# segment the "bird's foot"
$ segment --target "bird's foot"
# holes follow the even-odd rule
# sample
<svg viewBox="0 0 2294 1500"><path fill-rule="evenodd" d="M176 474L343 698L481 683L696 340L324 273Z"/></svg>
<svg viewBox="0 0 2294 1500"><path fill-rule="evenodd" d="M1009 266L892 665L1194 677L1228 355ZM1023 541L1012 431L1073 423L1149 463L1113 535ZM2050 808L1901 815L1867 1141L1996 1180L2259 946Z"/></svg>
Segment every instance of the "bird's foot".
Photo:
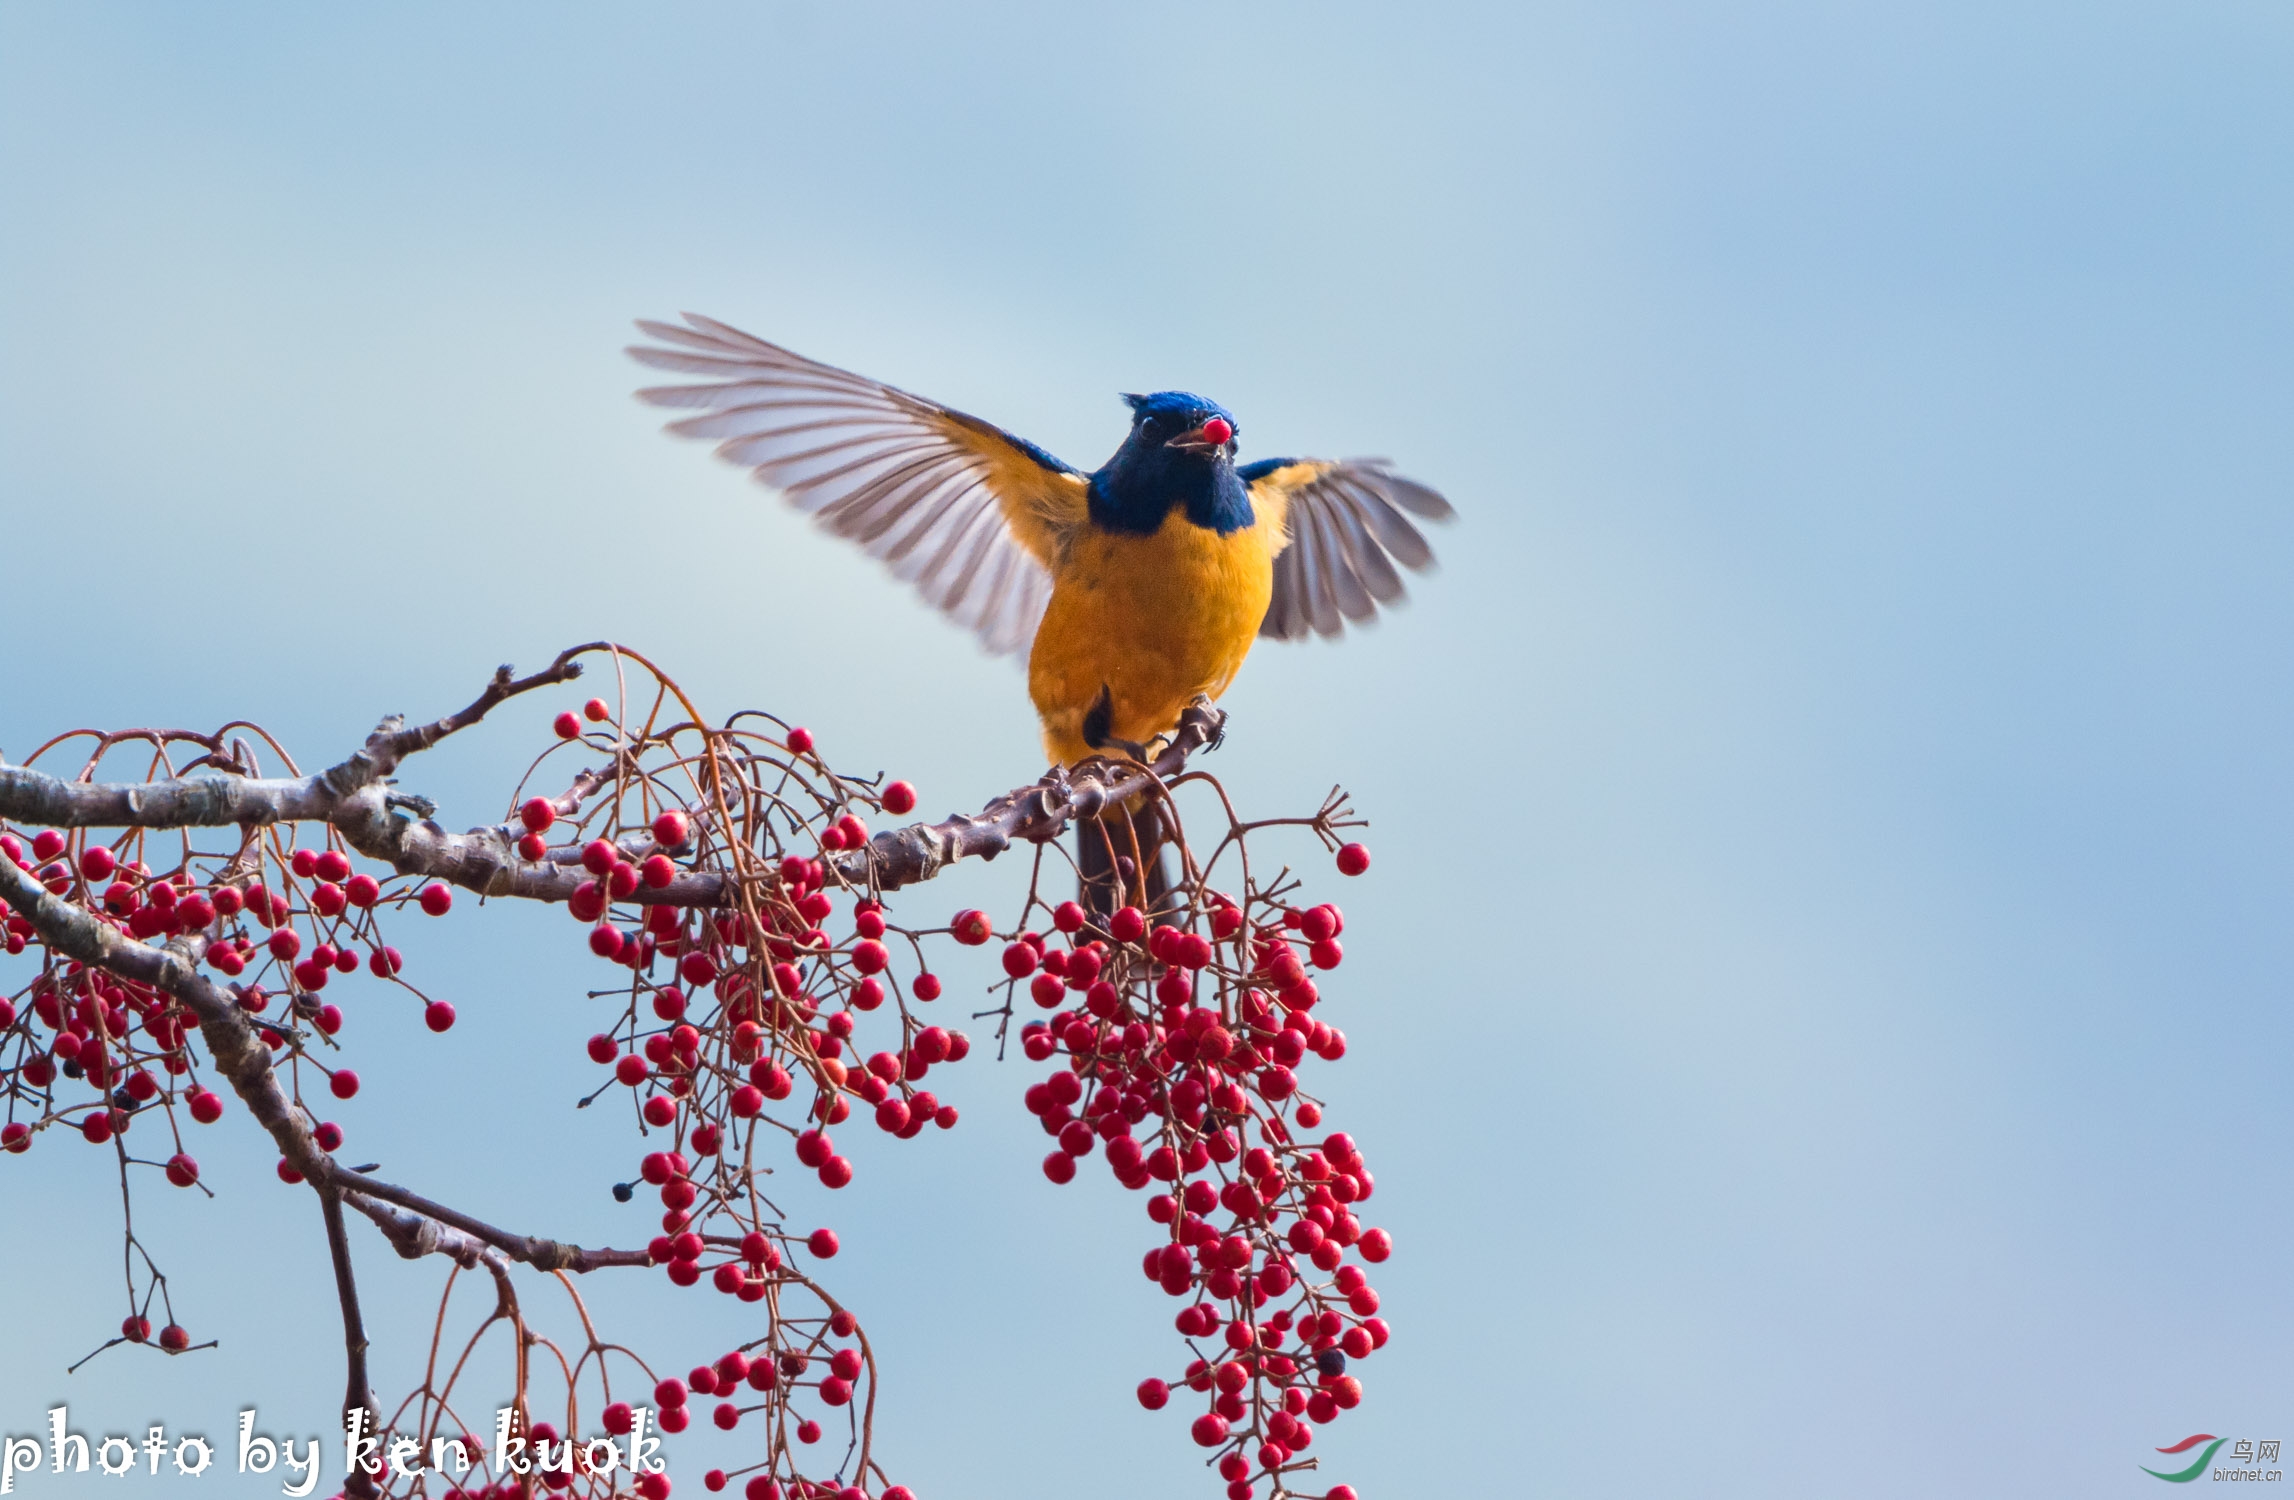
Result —
<svg viewBox="0 0 2294 1500"><path fill-rule="evenodd" d="M1216 708L1208 694L1197 694L1190 703L1190 708L1199 711L1211 719L1212 727L1204 748L1206 752L1218 750L1224 743L1227 715Z"/></svg>

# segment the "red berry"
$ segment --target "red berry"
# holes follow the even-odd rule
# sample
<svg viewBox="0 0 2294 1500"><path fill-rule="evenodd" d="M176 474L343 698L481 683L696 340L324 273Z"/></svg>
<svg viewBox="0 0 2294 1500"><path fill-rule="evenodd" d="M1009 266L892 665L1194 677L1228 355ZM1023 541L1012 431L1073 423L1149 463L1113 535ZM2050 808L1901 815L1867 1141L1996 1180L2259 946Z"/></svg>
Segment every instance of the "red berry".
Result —
<svg viewBox="0 0 2294 1500"><path fill-rule="evenodd" d="M1214 446L1222 446L1233 437L1233 426L1223 418L1214 417L1202 424L1201 431L1204 439Z"/></svg>
<svg viewBox="0 0 2294 1500"><path fill-rule="evenodd" d="M88 848L80 857L80 870L89 881L101 881L109 878L116 868L117 862L113 853L107 846L95 845Z"/></svg>
<svg viewBox="0 0 2294 1500"><path fill-rule="evenodd" d="M583 714L590 721L596 723L606 722L610 718L611 710L602 698L592 698L583 705Z"/></svg>
<svg viewBox="0 0 2294 1500"><path fill-rule="evenodd" d="M187 1331L180 1326L172 1323L162 1329L158 1339L162 1349L170 1353L181 1353L189 1347L189 1337Z"/></svg>
<svg viewBox="0 0 2294 1500"><path fill-rule="evenodd" d="M886 812L896 815L904 815L913 810L917 801L915 789L910 783L903 780L893 782L884 787L880 796L880 802Z"/></svg>
<svg viewBox="0 0 2294 1500"><path fill-rule="evenodd" d="M919 975L911 987L913 996L920 1002L929 1002L937 999L942 992L942 986L937 976L927 973Z"/></svg>
<svg viewBox="0 0 2294 1500"><path fill-rule="evenodd" d="M810 753L814 748L814 739L810 731L802 726L789 729L786 744L791 752L799 755Z"/></svg>
<svg viewBox="0 0 2294 1500"><path fill-rule="evenodd" d="M988 942L993 936L993 924L984 912L974 909L966 909L957 913L951 922L953 935L958 942L970 946L980 946Z"/></svg>
<svg viewBox="0 0 2294 1500"><path fill-rule="evenodd" d="M1043 1159L1042 1170L1047 1179L1055 1184L1062 1185L1072 1182L1076 1175L1076 1159L1062 1149L1049 1154Z"/></svg>
<svg viewBox="0 0 2294 1500"><path fill-rule="evenodd" d="M523 826L531 833L541 833L550 828L556 820L557 814L554 805L548 798L536 796L523 803L519 810L519 817Z"/></svg>
<svg viewBox="0 0 2294 1500"><path fill-rule="evenodd" d="M170 1183L179 1187L189 1187L198 1180L199 1168L195 1159L186 1154L177 1153L168 1160L165 1167L165 1175Z"/></svg>
<svg viewBox="0 0 2294 1500"><path fill-rule="evenodd" d="M1002 954L1002 965L1006 974L1013 978L1024 978L1035 971L1040 961L1038 953L1034 947L1024 942L1015 942L1008 945Z"/></svg>
<svg viewBox="0 0 2294 1500"><path fill-rule="evenodd" d="M1206 1413L1195 1419L1190 1430L1194 1441L1199 1445L1207 1448L1216 1447L1225 1442L1228 1435L1228 1423L1215 1413Z"/></svg>
<svg viewBox="0 0 2294 1500"><path fill-rule="evenodd" d="M131 1315L121 1324L122 1335L130 1341L140 1343L150 1339L151 1327L148 1318Z"/></svg>
<svg viewBox="0 0 2294 1500"><path fill-rule="evenodd" d="M1366 871L1370 864L1370 853L1363 844L1357 842L1344 845L1337 853L1336 864L1340 874L1348 876L1358 876Z"/></svg>
<svg viewBox="0 0 2294 1500"><path fill-rule="evenodd" d="M821 1259L833 1258L838 1252L840 1245L838 1237L833 1229L823 1228L814 1230L807 1240L807 1248L814 1257Z"/></svg>
<svg viewBox="0 0 2294 1500"><path fill-rule="evenodd" d="M332 1074L329 1081L330 1092L339 1099L347 1100L355 1096L359 1088L360 1082L357 1074L353 1070L343 1069Z"/></svg>
<svg viewBox="0 0 2294 1500"><path fill-rule="evenodd" d="M1136 942L1146 934L1146 923L1144 915L1136 908L1127 906L1114 913L1109 922L1110 935L1118 941L1127 943Z"/></svg>
<svg viewBox="0 0 2294 1500"><path fill-rule="evenodd" d="M518 839L516 847L521 857L530 862L538 862L547 854L548 844L543 835L536 833L530 833Z"/></svg>
<svg viewBox="0 0 2294 1500"><path fill-rule="evenodd" d="M422 911L433 916L443 916L450 910L453 900L452 892L447 885L439 881L431 881L423 887L418 898Z"/></svg>
<svg viewBox="0 0 2294 1500"><path fill-rule="evenodd" d="M572 740L578 738L582 732L580 719L571 710L557 714L553 724L554 731L561 739Z"/></svg>
<svg viewBox="0 0 2294 1500"><path fill-rule="evenodd" d="M188 1101L189 1112L195 1121L202 1124L212 1123L219 1119L223 1108L221 1098L212 1092L202 1089L190 1095Z"/></svg>
<svg viewBox="0 0 2294 1500"><path fill-rule="evenodd" d="M427 1028L436 1033L443 1033L452 1027L456 1018L456 1013L452 1005L448 1002L441 1000L432 1002L425 1007L424 1020Z"/></svg>
<svg viewBox="0 0 2294 1500"><path fill-rule="evenodd" d="M1148 1410L1160 1410L1167 1404L1169 1397L1169 1385L1159 1378L1151 1378L1138 1383L1137 1397L1142 1407Z"/></svg>

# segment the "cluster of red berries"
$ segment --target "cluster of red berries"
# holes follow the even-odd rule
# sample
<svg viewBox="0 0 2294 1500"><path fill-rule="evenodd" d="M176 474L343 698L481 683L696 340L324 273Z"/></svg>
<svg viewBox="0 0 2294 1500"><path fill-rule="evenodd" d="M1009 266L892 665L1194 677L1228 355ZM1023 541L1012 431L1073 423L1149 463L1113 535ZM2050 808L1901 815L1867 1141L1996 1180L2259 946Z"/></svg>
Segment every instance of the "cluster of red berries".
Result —
<svg viewBox="0 0 2294 1500"><path fill-rule="evenodd" d="M1322 1123L1321 1105L1301 1092L1297 1070L1309 1054L1333 1062L1345 1054L1345 1036L1311 1014L1321 997L1312 974L1340 966L1343 918L1336 906L1290 907L1253 892L1241 901L1207 890L1190 907L1149 918L1127 906L1099 926L1073 901L1054 908L1051 925L1067 944L1024 931L1003 950L1003 971L1051 1016L1021 1028L1025 1055L1061 1066L1026 1090L1024 1103L1059 1144L1042 1165L1052 1183L1067 1184L1095 1152L1126 1190L1156 1190L1145 1207L1162 1232L1142 1260L1143 1274L1172 1297L1189 1299L1174 1321L1194 1355L1177 1379L1148 1378L1136 1392L1143 1407L1163 1409L1179 1387L1203 1398L1190 1435L1215 1454L1230 1500L1253 1500L1260 1480L1285 1496L1317 1431L1360 1402L1363 1386L1347 1367L1384 1345L1389 1333L1360 1262L1384 1262L1391 1238L1357 1217L1375 1183L1354 1141L1342 1132L1308 1138ZM1369 863L1361 845L1344 846L1338 868L1357 874ZM1351 1500L1348 1485L1327 1490L1330 1500Z"/></svg>
<svg viewBox="0 0 2294 1500"><path fill-rule="evenodd" d="M424 1024L435 1033L450 1029L456 1016L450 1002L429 1000L403 981L404 956L380 938L379 911L411 902L438 916L452 907L446 886L355 874L341 849L269 851L259 844L232 860L185 859L164 873L112 846L91 842L76 852L63 832L49 828L35 835L28 851L15 835L0 835L0 855L33 872L48 892L139 941L172 940L221 975L267 1047L292 1059L296 1078L313 1068L338 1100L353 1097L361 1086L357 1072L322 1062L316 1053L345 1028L340 1005L319 997L333 979L365 969L421 1002ZM0 1003L0 1032L16 1044L0 1054L0 1082L8 1086L10 1120L0 1128L0 1143L20 1152L51 1125L68 1124L93 1143L125 1133L139 1109L157 1103L172 1117L178 1103L200 1124L220 1117L221 1096L199 1084L190 1017L173 999L149 986L63 959L48 959L27 987ZM29 920L11 912L5 923L10 953L38 943ZM58 1076L87 1084L93 1098L56 1092ZM173 1081L163 1086L150 1070L155 1065ZM27 1024L8 1030L23 1006Z"/></svg>
<svg viewBox="0 0 2294 1500"><path fill-rule="evenodd" d="M356 873L340 848L284 850L258 835L230 859L184 853L162 870L147 862L155 841L139 831L112 843L51 828L24 836L0 831L0 858L31 874L49 894L135 940L170 942L222 978L268 1048L289 1058L294 1083L313 1068L338 1100L358 1093L358 1074L318 1060L346 1024L342 1008L319 997L332 979L365 967L378 978L396 980L405 963L398 950L380 941L379 911L411 901L436 914L452 905L446 887ZM166 1181L182 1189L199 1183L199 1161L183 1147L182 1118L211 1125L225 1112L223 1095L202 1081L196 1021L173 997L147 984L49 952L29 918L10 909L0 924L5 953L39 960L30 980L0 1000L0 1092L7 1102L0 1151L23 1154L49 1129L66 1128L93 1145L111 1145L149 1115L162 1120L173 1147L161 1164ZM153 1286L129 1291L138 1308L121 1324L123 1340L150 1343L147 1305ZM444 1001L423 1001L424 1021L435 1032L452 1026L454 1010ZM171 1321L157 1336L157 1347L172 1353L190 1347L186 1330ZM313 1134L324 1150L340 1146L340 1127L317 1121ZM282 1159L278 1174L291 1183L301 1176Z"/></svg>
<svg viewBox="0 0 2294 1500"><path fill-rule="evenodd" d="M868 844L867 807L903 814L917 805L913 787L897 780L872 791L827 772L807 731L792 727L775 742L759 734L719 738L720 762L736 758L755 776L798 777L835 792L804 817L776 797L776 813L732 827L698 785L666 788L644 757L689 767L695 756L672 743L614 731L638 768L585 816L540 797L520 805L523 858L579 863L586 874L568 904L591 954L627 972L617 984L621 1015L586 1042L587 1056L629 1094L643 1130L667 1135L666 1147L646 1152L616 1196L657 1195L663 1215L647 1250L671 1281L767 1305L763 1335L655 1391L661 1428L675 1434L694 1420L694 1396L717 1397L708 1419L722 1429L754 1425L766 1434L767 1454L753 1471L711 1475L712 1490L745 1476L745 1497L812 1500L866 1495L857 1485L803 1477L799 1460L832 1420L850 1429L865 1362L858 1346L829 1347L858 1329L844 1308L810 1324L792 1315L790 1298L813 1290L797 1259L828 1260L840 1249L834 1229L791 1230L756 1189L756 1169L784 1149L827 1190L848 1187L857 1171L834 1134L864 1109L877 1129L902 1141L957 1125L958 1112L923 1085L932 1069L967 1057L971 1039L912 1010L940 997L941 980L921 968L922 936L890 927L882 905L840 880L832 856ZM680 879L711 875L740 884L746 898L736 907L700 909L661 899ZM561 714L555 728L562 739L581 740L582 721ZM901 984L895 946L916 957L917 971ZM612 712L594 699L581 717L610 727ZM890 1486L876 1500L914 1500L903 1486ZM874 1048L861 1040L875 1027L891 1033Z"/></svg>

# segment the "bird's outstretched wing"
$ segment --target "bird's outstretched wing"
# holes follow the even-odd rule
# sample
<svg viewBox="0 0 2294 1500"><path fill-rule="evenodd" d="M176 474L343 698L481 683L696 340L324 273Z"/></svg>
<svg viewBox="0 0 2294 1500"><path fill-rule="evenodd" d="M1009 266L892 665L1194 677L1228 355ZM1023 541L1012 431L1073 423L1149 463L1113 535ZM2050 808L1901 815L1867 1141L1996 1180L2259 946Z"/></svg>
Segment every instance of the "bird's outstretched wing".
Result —
<svg viewBox="0 0 2294 1500"><path fill-rule="evenodd" d="M1341 635L1346 621L1368 622L1382 605L1402 599L1405 590L1394 563L1418 572L1433 565L1433 551L1403 511L1432 520L1448 520L1454 508L1436 491L1394 473L1384 460L1269 459L1239 468L1254 506L1281 526L1286 541L1274 559L1274 591L1260 634L1280 639Z"/></svg>
<svg viewBox="0 0 2294 1500"><path fill-rule="evenodd" d="M674 434L720 439L717 455L747 468L834 534L855 540L999 655L1027 649L1050 596L1050 567L1087 513L1085 477L1036 446L979 419L891 387L808 359L709 319L688 313L685 326L642 320L636 326L658 343L629 347L630 356L649 367L707 377L704 383L644 388L637 396L653 405L702 411L667 425Z"/></svg>

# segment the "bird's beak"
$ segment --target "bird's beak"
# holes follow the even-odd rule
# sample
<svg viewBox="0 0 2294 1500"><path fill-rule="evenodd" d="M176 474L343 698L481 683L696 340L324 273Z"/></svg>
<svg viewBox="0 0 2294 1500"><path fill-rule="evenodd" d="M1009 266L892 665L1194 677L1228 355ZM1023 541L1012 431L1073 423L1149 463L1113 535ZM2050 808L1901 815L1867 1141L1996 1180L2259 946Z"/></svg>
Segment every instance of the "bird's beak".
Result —
<svg viewBox="0 0 2294 1500"><path fill-rule="evenodd" d="M1213 418L1196 428L1168 439L1166 446L1188 451L1200 451L1223 448L1233 435L1232 427L1223 419Z"/></svg>

